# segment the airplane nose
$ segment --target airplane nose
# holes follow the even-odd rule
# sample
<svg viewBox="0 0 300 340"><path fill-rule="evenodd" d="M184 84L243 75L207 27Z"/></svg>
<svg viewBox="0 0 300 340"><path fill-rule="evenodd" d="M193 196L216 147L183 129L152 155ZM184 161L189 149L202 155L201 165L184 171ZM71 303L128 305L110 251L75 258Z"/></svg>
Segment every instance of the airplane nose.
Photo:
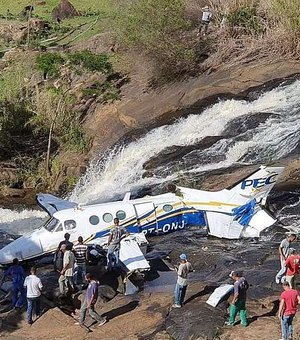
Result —
<svg viewBox="0 0 300 340"><path fill-rule="evenodd" d="M35 237L32 235L28 235L26 236L22 236L9 244L0 250L0 262L2 265L12 263L13 259L17 258L21 261L29 259L38 256L42 254L42 247L39 238Z"/></svg>

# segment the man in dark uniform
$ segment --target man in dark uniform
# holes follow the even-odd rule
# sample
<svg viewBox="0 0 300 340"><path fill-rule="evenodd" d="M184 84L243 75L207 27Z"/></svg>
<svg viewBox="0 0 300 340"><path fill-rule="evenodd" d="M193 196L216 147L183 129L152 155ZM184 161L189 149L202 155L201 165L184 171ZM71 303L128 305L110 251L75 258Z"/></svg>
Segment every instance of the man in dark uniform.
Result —
<svg viewBox="0 0 300 340"><path fill-rule="evenodd" d="M63 268L63 257L64 255L61 250L61 246L65 244L68 249L72 249L73 247L73 243L69 241L70 237L70 235L69 233L65 233L64 238L64 240L60 242L56 250L54 257L54 270L60 272Z"/></svg>

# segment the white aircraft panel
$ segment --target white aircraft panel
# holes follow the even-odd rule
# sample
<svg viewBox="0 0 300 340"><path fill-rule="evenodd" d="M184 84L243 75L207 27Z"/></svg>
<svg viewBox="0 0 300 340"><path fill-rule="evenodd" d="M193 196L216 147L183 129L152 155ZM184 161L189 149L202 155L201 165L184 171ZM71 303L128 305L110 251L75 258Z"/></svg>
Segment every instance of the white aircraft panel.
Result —
<svg viewBox="0 0 300 340"><path fill-rule="evenodd" d="M129 271L140 270L146 270L150 269L150 265L149 264L145 258L137 242L129 236L123 239L122 238L119 256L119 258Z"/></svg>

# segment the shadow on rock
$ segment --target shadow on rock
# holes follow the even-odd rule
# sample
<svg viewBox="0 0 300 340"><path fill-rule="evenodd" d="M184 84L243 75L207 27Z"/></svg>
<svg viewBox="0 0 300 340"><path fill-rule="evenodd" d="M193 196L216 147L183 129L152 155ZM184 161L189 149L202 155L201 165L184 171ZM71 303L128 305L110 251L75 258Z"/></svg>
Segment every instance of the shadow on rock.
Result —
<svg viewBox="0 0 300 340"><path fill-rule="evenodd" d="M195 299L199 297L201 297L205 295L213 293L216 288L219 287L216 285L212 285L214 286L205 286L203 290L195 294L194 294L187 299L184 303L184 305L188 304L189 303Z"/></svg>
<svg viewBox="0 0 300 340"><path fill-rule="evenodd" d="M261 315L257 315L250 318L248 318L248 323L250 324L255 321L256 321L260 318L265 317L276 316L277 313L279 308L279 300L274 300L276 301L272 301L273 306L271 311L268 312Z"/></svg>
<svg viewBox="0 0 300 340"><path fill-rule="evenodd" d="M125 305L114 309L102 314L102 317L107 317L108 322L109 321L115 318L124 314L132 311L139 305L139 301L135 300L134 300Z"/></svg>

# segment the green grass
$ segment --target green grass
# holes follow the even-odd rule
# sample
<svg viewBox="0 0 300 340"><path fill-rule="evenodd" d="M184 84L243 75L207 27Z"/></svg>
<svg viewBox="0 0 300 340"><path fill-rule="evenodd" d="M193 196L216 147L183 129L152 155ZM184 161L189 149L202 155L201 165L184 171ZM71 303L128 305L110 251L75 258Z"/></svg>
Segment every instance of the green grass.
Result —
<svg viewBox="0 0 300 340"><path fill-rule="evenodd" d="M101 11L106 12L110 7L109 1L105 0L71 0L71 2L75 7L77 9L81 11ZM5 15L8 9L12 14L19 14L25 6L29 4L27 0L13 0L15 1L7 0L1 0L0 7L0 13ZM46 17L50 15L53 9L59 2L59 0L45 0L46 4L40 6L38 5L34 6L34 13L42 17Z"/></svg>
<svg viewBox="0 0 300 340"><path fill-rule="evenodd" d="M13 100L24 86L26 86L26 81L28 81L32 75L34 69L35 63L35 58L29 53L24 53L23 55L19 55L17 59L11 61L9 65L5 69L5 73L3 70L0 75L0 101L7 99L8 100Z"/></svg>
<svg viewBox="0 0 300 340"><path fill-rule="evenodd" d="M91 15L99 13L102 17L105 17L111 13L111 0L71 0L71 2L78 10L83 12L87 12ZM8 9L12 14L17 15L23 10L26 5L32 4L27 0L0 0L0 14L6 15ZM53 9L59 2L59 0L45 0L46 4L40 6L34 5L34 15L47 20L51 20L51 14Z"/></svg>

